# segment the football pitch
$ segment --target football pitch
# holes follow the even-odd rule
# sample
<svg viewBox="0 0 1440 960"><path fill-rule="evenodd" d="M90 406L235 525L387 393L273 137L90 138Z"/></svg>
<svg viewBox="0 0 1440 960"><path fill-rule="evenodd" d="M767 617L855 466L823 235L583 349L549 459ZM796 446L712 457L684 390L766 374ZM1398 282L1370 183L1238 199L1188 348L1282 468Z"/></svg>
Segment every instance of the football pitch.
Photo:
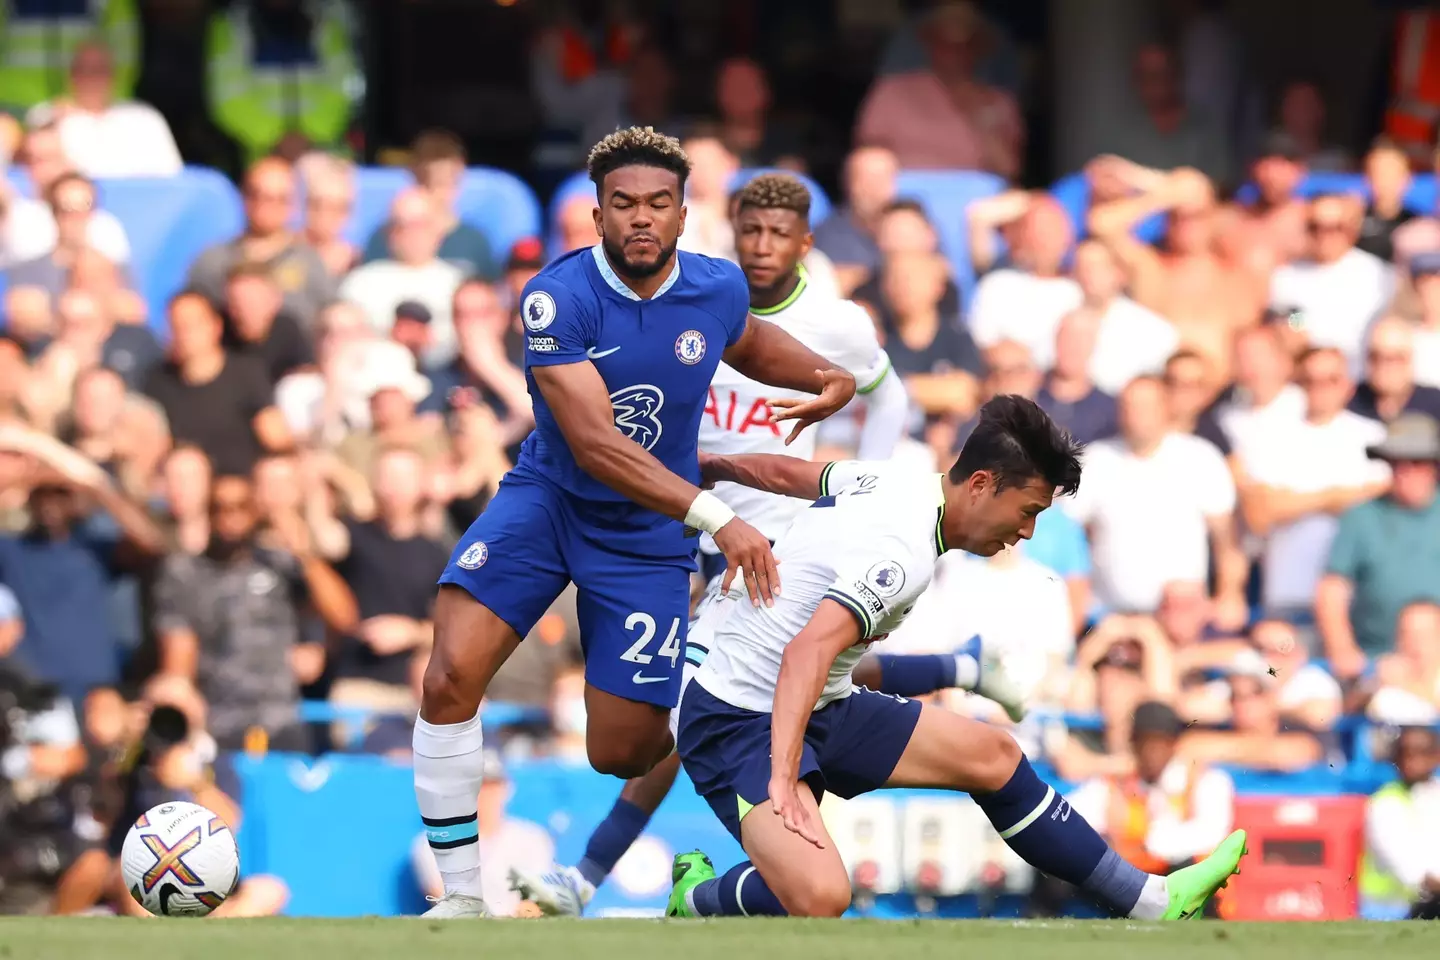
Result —
<svg viewBox="0 0 1440 960"><path fill-rule="evenodd" d="M0 957L4 960L253 960L376 960L409 957L419 960L511 960L571 960L595 958L702 960L748 960L773 957L870 960L899 957L1002 960L1110 960L1121 957L1181 960L1204 958L1433 958L1440 949L1440 926L1421 923L1230 924L1208 921L1155 924L1114 921L867 921L741 920L669 922L654 920L428 922L414 919L169 921L84 918L18 919L0 920Z"/></svg>

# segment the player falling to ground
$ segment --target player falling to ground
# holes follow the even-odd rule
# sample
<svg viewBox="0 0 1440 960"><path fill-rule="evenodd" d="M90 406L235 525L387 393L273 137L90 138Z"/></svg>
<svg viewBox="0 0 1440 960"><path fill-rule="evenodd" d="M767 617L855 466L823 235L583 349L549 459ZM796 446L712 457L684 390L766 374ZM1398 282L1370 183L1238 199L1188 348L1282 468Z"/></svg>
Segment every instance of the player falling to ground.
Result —
<svg viewBox="0 0 1440 960"><path fill-rule="evenodd" d="M753 603L770 603L781 588L768 538L741 520L714 494L701 491L696 436L719 359L765 384L819 397L775 402L778 419L794 419L796 432L843 407L854 396L854 379L767 321L749 318L744 274L730 262L675 251L686 218L682 200L689 163L675 139L634 127L609 135L592 150L587 166L600 202L593 215L600 244L560 257L526 285L522 305L527 379L537 424L487 510L462 538L442 575L434 614L435 642L425 674L414 742L416 796L446 893L426 915L437 918L483 916L475 807L483 763L480 702L495 672L570 581L578 586L578 616L586 662L587 755L595 770L629 778L641 775L674 750L668 717L679 698L696 530L711 534L729 563L728 578L741 568Z"/></svg>
<svg viewBox="0 0 1440 960"><path fill-rule="evenodd" d="M1061 795L1039 779L1009 733L944 710L852 687L851 672L869 644L896 628L929 584L937 558L951 547L988 557L1032 534L1036 517L1058 492L1073 493L1081 480L1077 446L1035 404L1016 396L1000 396L982 407L979 423L948 474L939 476L892 465L854 462L825 465L766 455L706 458L706 476L818 500L787 529L774 551L786 575L786 591L773 608L758 612L727 599L710 607L695 626L694 641L708 645L710 654L687 686L680 710L678 747L687 775L751 858L718 877L702 852L677 856L669 916L758 915L839 916L851 903L850 877L821 820L817 800L825 789L844 799L886 787L968 791L1008 845L1035 868L1079 887L1117 913L1146 920L1193 917L1237 869L1245 848L1245 832L1237 830L1206 860L1165 877L1146 874L1119 857Z"/></svg>
<svg viewBox="0 0 1440 960"><path fill-rule="evenodd" d="M749 286L750 313L776 324L822 356L853 374L867 409L856 456L861 460L888 460L905 428L908 397L877 338L873 322L862 306L811 290L802 262L813 244L809 220L811 195L802 181L787 174L764 174L752 179L739 191L734 229L739 262ZM674 754L644 776L627 782L613 808L591 834L582 862L537 875L518 870L511 875L514 888L548 914L578 916L619 859L639 837L672 787L681 762ZM722 362L716 371L700 426L699 449L712 454L777 453L787 450L781 429L771 420L770 399L774 391ZM1020 706L1006 683L997 683L976 637L950 655L869 657L856 668L856 683L898 695L917 696L954 686L975 690L985 672L992 679L985 691L1016 712ZM810 502L731 483L716 484L713 493L772 542ZM718 594L724 567L715 570L713 544L701 539L701 570L709 582L706 604ZM801 434L787 449L795 457L812 459L816 448L815 431ZM704 660L706 649L692 641L686 644L687 673Z"/></svg>

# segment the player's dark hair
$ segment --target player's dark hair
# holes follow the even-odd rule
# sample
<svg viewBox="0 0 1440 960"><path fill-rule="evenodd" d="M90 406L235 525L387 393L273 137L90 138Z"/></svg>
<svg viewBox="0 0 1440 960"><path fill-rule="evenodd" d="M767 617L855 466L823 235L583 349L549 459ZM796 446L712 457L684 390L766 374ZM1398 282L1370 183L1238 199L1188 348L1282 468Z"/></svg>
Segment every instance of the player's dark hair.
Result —
<svg viewBox="0 0 1440 960"><path fill-rule="evenodd" d="M657 132L651 127L632 127L612 132L601 140L591 150L587 160L587 171L599 194L602 189L605 176L618 169L629 166L644 166L655 167L673 172L677 176L682 196L690 168L690 161L676 138Z"/></svg>
<svg viewBox="0 0 1440 960"><path fill-rule="evenodd" d="M978 423L966 441L949 474L951 483L960 484L980 470L994 475L996 492L1008 486L1021 486L1037 478L1067 494L1075 494L1081 479L1080 446L1068 432L1059 426L1034 402L1017 395L999 395L986 402L980 410Z"/></svg>
<svg viewBox="0 0 1440 960"><path fill-rule="evenodd" d="M810 192L805 184L795 176L781 173L768 173L755 176L742 187L737 196L737 213L747 208L766 209L781 209L793 211L808 224L812 200Z"/></svg>

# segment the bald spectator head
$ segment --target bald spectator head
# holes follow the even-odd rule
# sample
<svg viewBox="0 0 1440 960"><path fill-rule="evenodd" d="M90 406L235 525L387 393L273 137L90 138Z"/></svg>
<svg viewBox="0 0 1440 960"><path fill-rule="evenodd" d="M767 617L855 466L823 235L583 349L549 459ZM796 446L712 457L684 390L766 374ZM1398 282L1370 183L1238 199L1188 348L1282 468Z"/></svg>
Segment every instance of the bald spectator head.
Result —
<svg viewBox="0 0 1440 960"><path fill-rule="evenodd" d="M1038 193L1033 195L1025 213L1017 225L1012 259L1017 266L1041 276L1056 276L1074 239L1074 230L1069 215L1053 197L1046 193Z"/></svg>
<svg viewBox="0 0 1440 960"><path fill-rule="evenodd" d="M53 318L50 296L44 288L32 286L17 286L8 290L5 297L5 315L7 322L7 332L25 344L33 344L53 332Z"/></svg>
<svg viewBox="0 0 1440 960"><path fill-rule="evenodd" d="M70 66L71 93L77 105L86 112L101 113L110 106L114 98L114 62L108 46L99 39L91 38L81 42L76 48Z"/></svg>
<svg viewBox="0 0 1440 960"><path fill-rule="evenodd" d="M703 135L685 139L682 146L691 164L691 171L685 182L687 202L702 206L709 206L723 210L727 202L731 183L740 168L739 158L729 150L718 136Z"/></svg>
<svg viewBox="0 0 1440 960"><path fill-rule="evenodd" d="M1397 316L1384 316L1373 325L1369 335L1365 369L1366 381L1380 398L1407 398L1414 388L1414 337L1412 325Z"/></svg>
<svg viewBox="0 0 1440 960"><path fill-rule="evenodd" d="M989 397L1012 394L1034 399L1042 384L1043 377L1028 348L1019 342L1007 339L999 341L984 351L986 370L985 392Z"/></svg>
<svg viewBox="0 0 1440 960"><path fill-rule="evenodd" d="M78 347L91 348L97 351L111 333L111 323L102 303L94 296L84 290L72 289L62 294L57 301L57 339Z"/></svg>
<svg viewBox="0 0 1440 960"><path fill-rule="evenodd" d="M293 166L287 161L277 157L267 157L254 163L247 172L243 182L244 205L248 234L258 238L274 237L285 232L294 210L296 185Z"/></svg>
<svg viewBox="0 0 1440 960"><path fill-rule="evenodd" d="M938 235L923 209L918 202L910 200L897 200L888 206L879 221L875 238L882 255L886 257L909 253L936 253L939 248Z"/></svg>
<svg viewBox="0 0 1440 960"><path fill-rule="evenodd" d="M1353 248L1358 232L1360 208L1351 198L1338 195L1325 195L1316 198L1310 202L1306 226L1310 236L1309 256L1318 263L1327 264L1337 262Z"/></svg>
<svg viewBox="0 0 1440 960"><path fill-rule="evenodd" d="M109 435L121 418L125 408L126 386L118 373L103 367L95 367L79 374L75 380L72 409L75 429L81 438L100 437Z"/></svg>
<svg viewBox="0 0 1440 960"><path fill-rule="evenodd" d="M321 153L312 153L303 158L296 167L304 184L305 202L305 227L307 235L313 243L327 243L339 238L353 210L355 195L355 167L344 159Z"/></svg>
<svg viewBox="0 0 1440 960"><path fill-rule="evenodd" d="M1247 329L1238 335L1235 342L1235 370L1237 383L1244 388L1259 402L1267 402L1284 387L1291 377L1292 361L1280 331L1268 324Z"/></svg>
<svg viewBox="0 0 1440 960"><path fill-rule="evenodd" d="M1110 248L1097 240L1085 240L1077 246L1074 262L1074 277L1080 287L1087 305L1103 308L1109 305L1123 290L1125 283L1125 275Z"/></svg>
<svg viewBox="0 0 1440 960"><path fill-rule="evenodd" d="M1170 429L1170 415L1165 386L1161 379L1151 376L1141 376L1130 382L1120 394L1118 406L1118 418L1122 435L1133 452L1147 454L1156 447Z"/></svg>
<svg viewBox="0 0 1440 960"><path fill-rule="evenodd" d="M1054 367L1055 376L1073 382L1087 382L1090 361L1097 342L1100 325L1100 315L1093 310L1082 308L1066 315L1059 324L1056 335Z"/></svg>
<svg viewBox="0 0 1440 960"><path fill-rule="evenodd" d="M899 167L895 155L883 147L864 146L850 152L845 165L845 188L849 206L857 218L864 223L872 223L896 197Z"/></svg>
<svg viewBox="0 0 1440 960"><path fill-rule="evenodd" d="M558 216L561 245L565 252L592 246L598 241L597 229L594 220L594 201L589 196L580 195L572 198L563 204Z"/></svg>
<svg viewBox="0 0 1440 960"><path fill-rule="evenodd" d="M415 266L423 266L434 261L444 238L444 232L432 197L420 188L407 188L396 195L392 204L389 225L389 246L393 258L400 263Z"/></svg>

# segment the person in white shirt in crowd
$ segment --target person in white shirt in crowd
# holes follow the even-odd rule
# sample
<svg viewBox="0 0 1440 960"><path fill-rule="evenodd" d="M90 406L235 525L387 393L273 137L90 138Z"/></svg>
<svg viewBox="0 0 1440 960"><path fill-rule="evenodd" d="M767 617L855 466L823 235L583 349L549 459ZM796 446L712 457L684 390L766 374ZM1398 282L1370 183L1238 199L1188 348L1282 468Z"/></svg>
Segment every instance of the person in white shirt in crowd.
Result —
<svg viewBox="0 0 1440 960"><path fill-rule="evenodd" d="M1340 348L1358 373L1367 328L1390 303L1396 291L1396 272L1391 265L1356 247L1363 210L1356 198L1328 194L1311 200L1306 224L1310 239L1307 259L1283 265L1271 277L1269 300L1273 309L1296 312L1296 318L1309 345Z"/></svg>
<svg viewBox="0 0 1440 960"><path fill-rule="evenodd" d="M1188 722L1204 724L1224 724L1232 719L1231 685L1224 679L1186 685L1186 678L1214 671L1251 676L1270 675L1273 670L1277 702L1282 715L1299 726L1318 731L1331 728L1342 712L1343 697L1340 685L1326 669L1313 661L1306 639L1294 625L1283 620L1267 619L1254 624L1248 638L1212 640L1183 647L1176 653L1176 671L1182 682L1179 711Z"/></svg>
<svg viewBox="0 0 1440 960"><path fill-rule="evenodd" d="M1265 616L1308 623L1314 596L1338 526L1338 516L1353 506L1381 495L1388 488L1390 469L1383 462L1370 459L1365 450L1385 438L1381 424L1345 409L1354 386L1344 356L1336 348L1320 347L1309 350L1300 360L1298 379L1306 394L1306 413L1302 419L1271 418L1260 423L1235 449L1241 510L1248 530L1262 539L1262 606Z"/></svg>
<svg viewBox="0 0 1440 960"><path fill-rule="evenodd" d="M1215 431L1204 434L1226 453L1249 442L1251 436L1263 432L1268 422L1294 423L1303 417L1306 405L1305 391L1292 382L1293 361L1284 341L1285 334L1274 325L1266 324L1242 332L1236 337L1234 363L1235 383L1209 411Z"/></svg>
<svg viewBox="0 0 1440 960"><path fill-rule="evenodd" d="M1374 676L1370 681L1372 692L1365 708L1366 715L1376 722L1388 724L1422 723L1433 724L1440 718L1440 606L1426 600L1407 605L1397 617L1393 651L1376 657Z"/></svg>
<svg viewBox="0 0 1440 960"><path fill-rule="evenodd" d="M554 841L544 827L530 820L508 815L506 808L515 792L498 750L485 750L484 773L478 795L477 823L482 866L480 880L485 902L493 917L536 917L540 911L510 890L507 876L512 869L521 868L542 872L550 867L555 851ZM414 874L427 899L433 901L443 895L443 884L426 836L422 830L412 845L411 854Z"/></svg>
<svg viewBox="0 0 1440 960"><path fill-rule="evenodd" d="M1083 297L1083 309L1099 317L1099 327L1089 365L1090 376L1096 387L1114 397L1134 378L1142 374L1162 374L1166 360L1179 346L1179 335L1168 321L1123 293L1126 282L1125 274L1110 248L1097 240L1085 240L1075 250L1073 272Z"/></svg>
<svg viewBox="0 0 1440 960"><path fill-rule="evenodd" d="M0 180L0 194L9 193L9 197L1 203L3 220L0 224L0 270L16 263L39 259L54 249L59 238L57 223L45 198L63 175L74 172L74 166L64 152L57 125L50 124L29 130L22 145L22 157L34 191L30 197L15 195L12 187ZM103 210L95 210L90 214L85 229L86 244L116 264L128 263L130 256L130 246L124 228L113 214Z"/></svg>
<svg viewBox="0 0 1440 960"><path fill-rule="evenodd" d="M1435 729L1425 725L1402 727L1393 744L1392 755L1398 778L1369 797L1366 803L1363 852L1358 879L1362 915L1368 919L1435 919L1440 898L1440 782L1435 775L1440 762L1440 746Z"/></svg>
<svg viewBox="0 0 1440 960"><path fill-rule="evenodd" d="M1413 375L1416 383L1429 387L1440 387L1440 251L1428 251L1411 257L1409 268L1418 310L1417 322L1413 335Z"/></svg>
<svg viewBox="0 0 1440 960"><path fill-rule="evenodd" d="M139 101L115 99L114 59L108 47L101 41L92 39L78 45L70 65L70 95L36 105L26 115L27 126L35 127L55 123L64 152L80 173L92 178L172 177L183 171L183 161L165 118L153 107Z"/></svg>
<svg viewBox="0 0 1440 960"><path fill-rule="evenodd" d="M353 211L356 190L354 165L342 158L316 151L304 156L296 163L296 171L303 185L304 201L304 219L301 234L305 242L315 249L331 274L338 278L350 271L360 260L362 251L343 237L343 231Z"/></svg>
<svg viewBox="0 0 1440 960"><path fill-rule="evenodd" d="M1002 339L1014 339L1028 347L1034 360L1044 369L1052 364L1055 336L1061 318L1082 304L1082 292L1077 282L1062 273L1065 256L1073 242L1075 232L1065 211L1051 196L1038 194L1031 196L1023 214L1014 222L1009 265L992 270L979 281L970 306L968 324L976 343L984 349Z"/></svg>
<svg viewBox="0 0 1440 960"><path fill-rule="evenodd" d="M432 198L420 188L407 188L399 193L393 202L389 224L390 259L378 260L359 267L345 278L337 292L340 297L358 304L364 309L372 327L378 333L387 334L393 322L395 307L406 300L424 304L431 312L431 342L423 358L428 366L440 366L452 359L458 349L452 318L452 296L464 278L460 268L437 257L444 234Z"/></svg>
<svg viewBox="0 0 1440 960"><path fill-rule="evenodd" d="M1165 584L1177 580L1205 582L1213 558L1216 575L1214 620L1221 628L1234 628L1249 619L1244 594L1248 566L1236 543L1234 512L1236 500L1235 486L1223 456L1210 441L1173 431L1162 382L1150 376L1135 379L1119 396L1120 436L1091 444L1086 450L1086 482L1065 508L1088 529L1093 547L1097 596L1106 609L1130 613L1152 613L1158 608Z"/></svg>
<svg viewBox="0 0 1440 960"><path fill-rule="evenodd" d="M1070 803L1127 860L1160 875L1209 855L1226 837L1232 828L1235 791L1233 779L1221 769L1185 760L1176 754L1186 724L1169 704L1152 700L1136 706L1131 731L1134 773L1090 779L1069 795Z"/></svg>

